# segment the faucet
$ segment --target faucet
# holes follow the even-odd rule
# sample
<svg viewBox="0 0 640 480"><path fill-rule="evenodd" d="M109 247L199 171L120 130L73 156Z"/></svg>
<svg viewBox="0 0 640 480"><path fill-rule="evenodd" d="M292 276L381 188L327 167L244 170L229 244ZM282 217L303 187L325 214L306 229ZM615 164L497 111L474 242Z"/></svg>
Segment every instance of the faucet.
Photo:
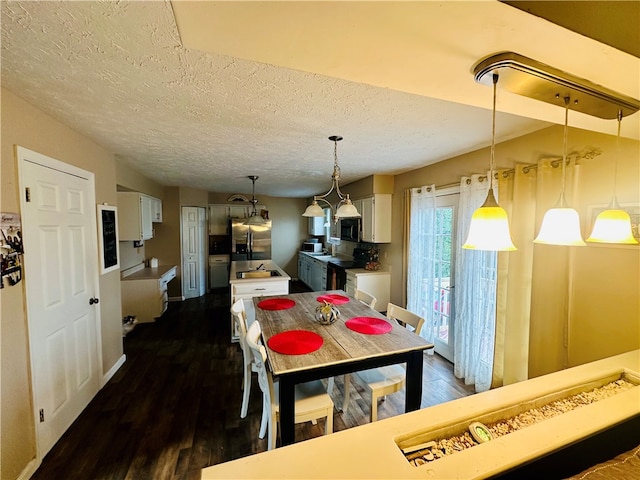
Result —
<svg viewBox="0 0 640 480"><path fill-rule="evenodd" d="M260 264L256 269L257 270L259 270L264 267L264 263Z"/></svg>

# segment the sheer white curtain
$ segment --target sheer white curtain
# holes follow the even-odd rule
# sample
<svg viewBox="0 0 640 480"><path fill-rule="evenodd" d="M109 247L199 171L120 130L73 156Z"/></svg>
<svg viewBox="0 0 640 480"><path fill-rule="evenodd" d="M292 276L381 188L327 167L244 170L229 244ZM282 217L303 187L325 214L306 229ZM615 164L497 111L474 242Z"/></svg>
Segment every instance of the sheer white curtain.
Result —
<svg viewBox="0 0 640 480"><path fill-rule="evenodd" d="M497 266L497 252L469 250L461 248L467 236L472 215L475 210L482 205L487 195L488 187L487 175L474 175L470 177L463 177L461 182L456 245L457 258L456 262L455 309L456 315L454 349L454 372L457 377L463 378L466 384L473 385L478 392L487 390L491 387L495 337ZM497 182L493 182L494 191L497 195Z"/></svg>
<svg viewBox="0 0 640 480"><path fill-rule="evenodd" d="M429 341L433 343L434 337L435 320L433 307L435 300L435 290L432 286L433 280L436 276L435 268L436 228L436 204L435 185L411 189L410 198L411 203L410 212L407 269L407 309L425 318L425 323L420 334ZM429 349L427 354L433 354L433 349Z"/></svg>

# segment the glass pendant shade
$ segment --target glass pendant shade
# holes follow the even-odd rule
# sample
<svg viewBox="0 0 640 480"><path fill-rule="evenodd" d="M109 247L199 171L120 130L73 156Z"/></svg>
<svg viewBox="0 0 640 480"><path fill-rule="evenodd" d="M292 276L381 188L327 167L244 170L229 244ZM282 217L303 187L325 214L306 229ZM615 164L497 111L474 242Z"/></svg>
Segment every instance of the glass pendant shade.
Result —
<svg viewBox="0 0 640 480"><path fill-rule="evenodd" d="M600 243L637 244L637 240L633 236L630 217L626 211L619 209L609 209L602 212L597 216L592 233L587 239L587 242Z"/></svg>
<svg viewBox="0 0 640 480"><path fill-rule="evenodd" d="M538 235L533 243L566 246L582 246L586 245L581 234L579 216L576 210L567 206L564 200L564 195L561 195L559 206L548 210L545 214Z"/></svg>
<svg viewBox="0 0 640 480"><path fill-rule="evenodd" d="M343 204L337 209L336 214L336 218L350 218L361 217L360 213L357 211L356 207L352 204L351 200L347 198Z"/></svg>
<svg viewBox="0 0 640 480"><path fill-rule="evenodd" d="M510 234L507 214L505 210L497 204L492 189L490 189L484 204L473 213L467 239L461 248L472 250L501 251L513 251L517 250L512 241Z"/></svg>
<svg viewBox="0 0 640 480"><path fill-rule="evenodd" d="M321 208L316 200L314 200L311 205L308 206L302 216L307 217L324 217L325 215L323 209Z"/></svg>
<svg viewBox="0 0 640 480"><path fill-rule="evenodd" d="M253 213L244 223L244 225L264 225L266 222L264 218L260 215Z"/></svg>

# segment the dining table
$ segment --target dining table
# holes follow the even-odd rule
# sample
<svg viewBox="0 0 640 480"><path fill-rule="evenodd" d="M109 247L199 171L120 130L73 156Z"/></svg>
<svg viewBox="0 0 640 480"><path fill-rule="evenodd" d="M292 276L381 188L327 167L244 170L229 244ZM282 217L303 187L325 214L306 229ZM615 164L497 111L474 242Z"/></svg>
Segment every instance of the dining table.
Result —
<svg viewBox="0 0 640 480"><path fill-rule="evenodd" d="M341 290L298 293L274 297L254 297L255 317L260 326L267 353L268 365L274 378L279 382L279 408L281 445L294 444L295 410L295 385L302 383L393 364L406 363L405 404L405 413L420 409L422 391L423 351L433 348L433 344ZM330 324L322 324L316 317L317 307L325 305L325 301L338 309L339 313L337 320Z"/></svg>

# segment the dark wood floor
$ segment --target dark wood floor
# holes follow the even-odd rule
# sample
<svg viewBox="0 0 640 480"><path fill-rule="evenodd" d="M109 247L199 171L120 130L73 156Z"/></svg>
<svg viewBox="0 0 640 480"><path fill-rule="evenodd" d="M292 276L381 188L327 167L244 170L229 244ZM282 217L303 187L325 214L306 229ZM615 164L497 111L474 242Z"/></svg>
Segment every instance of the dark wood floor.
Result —
<svg viewBox="0 0 640 480"><path fill-rule="evenodd" d="M171 304L165 314L153 324L139 324L123 341L127 361L95 398L45 458L33 478L37 480L68 479L173 479L188 480L200 478L201 468L266 450L266 440L257 439L261 415L261 394L254 377L249 412L245 419L240 419L242 367L242 355L238 345L230 343L229 294L224 290L200 298ZM425 355L422 408L472 394L474 390L453 377L451 364L437 355ZM334 411L334 430L338 431L367 423L370 405L358 392L352 390L352 401L347 412ZM379 419L401 414L404 407L404 391L387 397L379 406ZM324 423L320 421L314 426L310 423L296 426L296 441L323 435ZM341 406L343 387L341 379L337 379L333 402Z"/></svg>

